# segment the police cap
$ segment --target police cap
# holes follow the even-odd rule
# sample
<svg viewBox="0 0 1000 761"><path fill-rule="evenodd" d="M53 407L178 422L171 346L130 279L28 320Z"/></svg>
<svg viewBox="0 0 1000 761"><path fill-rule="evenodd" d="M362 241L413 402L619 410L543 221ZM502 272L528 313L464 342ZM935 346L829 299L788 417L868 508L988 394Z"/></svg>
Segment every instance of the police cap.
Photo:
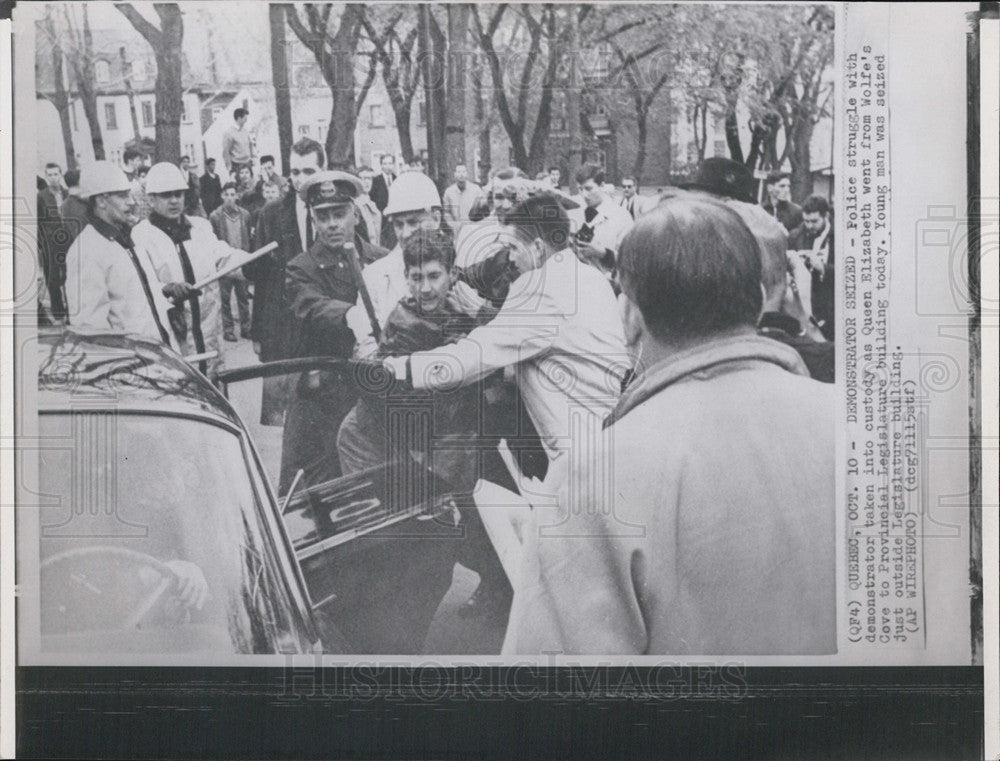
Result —
<svg viewBox="0 0 1000 761"><path fill-rule="evenodd" d="M346 172L334 170L327 170L313 174L302 186L299 192L301 197L308 207L315 209L341 205L351 203L363 190L359 179L353 175Z"/></svg>

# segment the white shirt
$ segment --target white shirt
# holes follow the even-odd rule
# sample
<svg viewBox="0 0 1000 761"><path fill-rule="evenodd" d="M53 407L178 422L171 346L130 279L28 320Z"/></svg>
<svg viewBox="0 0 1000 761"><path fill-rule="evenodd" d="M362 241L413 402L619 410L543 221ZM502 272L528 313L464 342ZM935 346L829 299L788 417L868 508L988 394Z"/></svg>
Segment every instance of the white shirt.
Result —
<svg viewBox="0 0 1000 761"><path fill-rule="evenodd" d="M452 228L457 233L462 226L468 222L470 212L476 202L482 196L482 189L476 184L468 181L464 190L460 189L457 183L451 185L445 190L443 198L444 215L447 222Z"/></svg>
<svg viewBox="0 0 1000 761"><path fill-rule="evenodd" d="M594 230L594 236L590 245L601 250L610 250L614 253L616 260L622 239L631 228L634 222L629 213L613 199L606 198L596 207L597 215L589 224ZM578 208L568 211L571 221L571 228L575 233L585 222L586 204Z"/></svg>
<svg viewBox="0 0 1000 761"><path fill-rule="evenodd" d="M623 328L612 287L600 270L580 262L572 250L567 248L551 256L540 268L523 274L512 284L508 297L497 316L454 344L411 355L410 364L414 388L444 390L475 381L500 368L513 367L524 402L550 459L554 459L561 451L582 452L587 445L580 437L599 435L604 420L618 400L623 373L631 364L625 345Z"/></svg>
<svg viewBox="0 0 1000 761"><path fill-rule="evenodd" d="M406 280L405 267L401 245L396 245L387 255L365 266L362 272L362 277L369 293L380 328L384 329L389 317L399 302L410 295ZM370 319L359 294L356 306L347 312L345 317L359 344L357 354L361 357L372 356L377 348L371 325Z"/></svg>
<svg viewBox="0 0 1000 761"><path fill-rule="evenodd" d="M67 251L67 271L66 290L71 328L83 330L118 331L137 334L162 342L162 337L140 277L128 251L118 243L105 237L91 225L86 225ZM170 336L167 310L172 306L163 294L157 279L143 256L136 257L150 287L150 294L161 324Z"/></svg>
<svg viewBox="0 0 1000 761"><path fill-rule="evenodd" d="M296 212L297 225L300 237L300 241L302 246L302 251L306 251L309 249L308 232L308 216L309 212L303 200L296 194L295 208Z"/></svg>

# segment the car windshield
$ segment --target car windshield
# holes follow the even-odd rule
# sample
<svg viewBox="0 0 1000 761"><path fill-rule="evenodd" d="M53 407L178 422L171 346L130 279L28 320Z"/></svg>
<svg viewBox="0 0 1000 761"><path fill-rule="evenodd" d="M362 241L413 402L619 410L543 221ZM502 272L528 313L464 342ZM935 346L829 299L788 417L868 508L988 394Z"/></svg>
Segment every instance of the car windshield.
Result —
<svg viewBox="0 0 1000 761"><path fill-rule="evenodd" d="M308 646L308 637L295 605L271 526L265 516L240 436L223 426L179 416L73 412L40 415L40 434L46 445L39 451L39 483L45 505L38 511L40 635L42 652L243 653L299 652Z"/></svg>

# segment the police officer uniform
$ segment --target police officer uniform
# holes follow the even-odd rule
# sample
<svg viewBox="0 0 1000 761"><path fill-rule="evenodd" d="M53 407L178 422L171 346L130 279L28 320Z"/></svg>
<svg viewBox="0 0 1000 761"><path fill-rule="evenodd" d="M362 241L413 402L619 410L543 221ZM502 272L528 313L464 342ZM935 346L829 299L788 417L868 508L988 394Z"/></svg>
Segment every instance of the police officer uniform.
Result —
<svg viewBox="0 0 1000 761"><path fill-rule="evenodd" d="M348 254L342 247L332 248L319 235L310 248L288 262L285 274L285 289L291 325L291 356L351 358L356 338L344 315L357 303L360 285ZM279 491L286 492L297 470L305 470L305 484L316 484L339 477L342 473L337 452L336 439L339 426L356 401L355 391L336 381L333 375L317 371L303 373L296 382L286 417L283 439ZM359 180L346 172L328 171L317 173L299 191L310 210L353 204L362 189ZM387 251L364 241L355 236L355 246L362 266L381 258Z"/></svg>

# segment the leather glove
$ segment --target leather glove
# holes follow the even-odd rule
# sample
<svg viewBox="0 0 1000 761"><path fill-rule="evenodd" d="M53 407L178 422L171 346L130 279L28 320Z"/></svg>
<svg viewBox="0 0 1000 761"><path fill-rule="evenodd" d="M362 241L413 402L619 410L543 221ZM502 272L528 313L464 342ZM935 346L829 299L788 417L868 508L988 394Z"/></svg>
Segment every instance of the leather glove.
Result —
<svg viewBox="0 0 1000 761"><path fill-rule="evenodd" d="M199 296L201 292L188 283L182 282L169 283L163 287L163 294L176 305L186 300Z"/></svg>

